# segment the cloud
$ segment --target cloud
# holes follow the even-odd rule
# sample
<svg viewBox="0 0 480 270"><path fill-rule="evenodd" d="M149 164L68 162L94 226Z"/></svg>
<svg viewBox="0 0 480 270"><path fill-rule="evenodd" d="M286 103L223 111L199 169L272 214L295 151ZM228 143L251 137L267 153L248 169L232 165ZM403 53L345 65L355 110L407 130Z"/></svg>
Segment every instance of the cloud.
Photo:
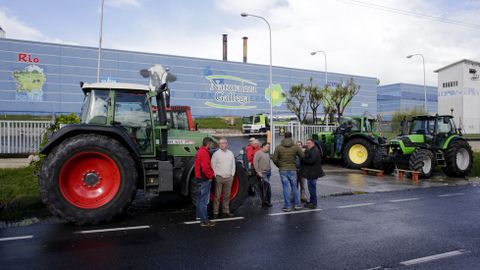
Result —
<svg viewBox="0 0 480 270"><path fill-rule="evenodd" d="M13 39L30 40L57 43L75 45L79 43L71 41L67 41L57 38L52 38L47 36L40 31L24 23L18 19L14 16L10 15L8 10L0 7L0 20L2 29L6 32L6 37Z"/></svg>
<svg viewBox="0 0 480 270"><path fill-rule="evenodd" d="M124 8L139 7L141 4L141 0L106 0L105 3L106 5L118 8Z"/></svg>
<svg viewBox="0 0 480 270"><path fill-rule="evenodd" d="M268 19L272 27L273 51L273 65L323 70L323 56L310 56L309 52L313 50L326 50L330 72L335 72L376 77L383 83L405 82L423 84L423 68L420 58L405 59L406 54L423 53L426 62L427 84L437 85L437 77L433 70L463 58L469 58L479 60L480 56L475 48L480 41L478 32L467 28L424 19L395 14L348 4L339 1L289 0L287 4L278 5L266 3L270 1L252 1L252 8ZM253 23L254 18L243 18L252 20L234 32L235 35L242 34L249 36L251 61L268 64L268 33L263 22ZM392 0L387 2L369 0L370 3L382 4L391 7L435 15L441 13L441 8L426 0L422 1ZM455 10L450 5L449 10L454 10L447 15L452 19L471 22L479 22L478 15L479 10L473 8ZM221 9L237 13L244 1L222 1L216 1ZM234 57L240 59L240 53L236 53Z"/></svg>

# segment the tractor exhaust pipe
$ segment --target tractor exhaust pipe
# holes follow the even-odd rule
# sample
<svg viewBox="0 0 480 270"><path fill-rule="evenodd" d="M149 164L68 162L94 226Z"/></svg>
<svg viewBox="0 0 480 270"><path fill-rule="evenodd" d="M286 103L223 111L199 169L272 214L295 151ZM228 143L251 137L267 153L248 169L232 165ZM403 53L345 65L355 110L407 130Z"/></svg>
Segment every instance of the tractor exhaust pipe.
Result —
<svg viewBox="0 0 480 270"><path fill-rule="evenodd" d="M161 65L156 64L149 69L144 69L140 71L141 75L145 78L150 78L149 87L150 85L150 91L155 91L156 95L156 99L158 108L158 114L159 124L165 128L161 128L161 142L159 154L158 159L162 161L168 161L167 145L168 147L168 134L166 126L167 124L167 116L166 109L170 104L170 91L168 87L168 82L172 82L176 81L176 76L168 72L168 68L165 68Z"/></svg>

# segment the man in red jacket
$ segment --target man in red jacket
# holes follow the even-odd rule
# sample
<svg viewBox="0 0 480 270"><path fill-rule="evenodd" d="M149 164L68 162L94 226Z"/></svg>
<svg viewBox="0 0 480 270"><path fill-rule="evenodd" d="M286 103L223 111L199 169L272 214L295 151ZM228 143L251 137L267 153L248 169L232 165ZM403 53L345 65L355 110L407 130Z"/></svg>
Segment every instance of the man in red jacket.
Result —
<svg viewBox="0 0 480 270"><path fill-rule="evenodd" d="M210 195L211 183L215 176L214 172L211 166L211 159L209 151L213 143L212 139L208 137L204 137L201 148L196 153L194 165L197 197L196 208L196 214L199 219L200 217L200 225L210 227L215 225L215 222L209 221L207 208L209 201Z"/></svg>

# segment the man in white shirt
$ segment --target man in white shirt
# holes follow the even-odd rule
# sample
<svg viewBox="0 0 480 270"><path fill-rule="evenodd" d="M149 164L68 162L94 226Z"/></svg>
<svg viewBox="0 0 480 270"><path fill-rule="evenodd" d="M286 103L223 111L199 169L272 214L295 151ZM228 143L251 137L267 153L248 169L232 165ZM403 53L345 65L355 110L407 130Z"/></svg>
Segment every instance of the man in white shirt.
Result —
<svg viewBox="0 0 480 270"><path fill-rule="evenodd" d="M236 164L235 158L232 152L228 148L228 143L226 138L220 138L219 143L220 149L216 151L213 155L211 159L211 165L215 174L215 196L213 208L213 219L217 218L219 213L220 197L223 193L222 206L222 215L226 217L231 217L234 215L229 212L229 204L232 184L233 182L233 178L235 174Z"/></svg>

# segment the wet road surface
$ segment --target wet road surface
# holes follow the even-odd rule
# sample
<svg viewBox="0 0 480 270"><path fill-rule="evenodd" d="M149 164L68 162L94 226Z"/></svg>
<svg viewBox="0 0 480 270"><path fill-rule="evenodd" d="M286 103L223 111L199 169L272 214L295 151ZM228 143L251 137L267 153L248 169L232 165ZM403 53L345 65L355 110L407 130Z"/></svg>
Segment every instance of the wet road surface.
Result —
<svg viewBox="0 0 480 270"><path fill-rule="evenodd" d="M40 225L0 230L0 264L2 269L272 269L383 269L387 268L410 269L477 269L480 262L480 218L479 212L480 189L478 185L470 184L465 186L429 188L358 195L322 198L319 202L321 209L291 212L286 214L281 211L281 203L275 203L273 209L261 210L256 198L250 197L246 203L236 211L236 219L219 221L214 228L203 228L195 223L193 211L189 208L173 206L101 226L85 226L81 227L65 224Z"/></svg>

